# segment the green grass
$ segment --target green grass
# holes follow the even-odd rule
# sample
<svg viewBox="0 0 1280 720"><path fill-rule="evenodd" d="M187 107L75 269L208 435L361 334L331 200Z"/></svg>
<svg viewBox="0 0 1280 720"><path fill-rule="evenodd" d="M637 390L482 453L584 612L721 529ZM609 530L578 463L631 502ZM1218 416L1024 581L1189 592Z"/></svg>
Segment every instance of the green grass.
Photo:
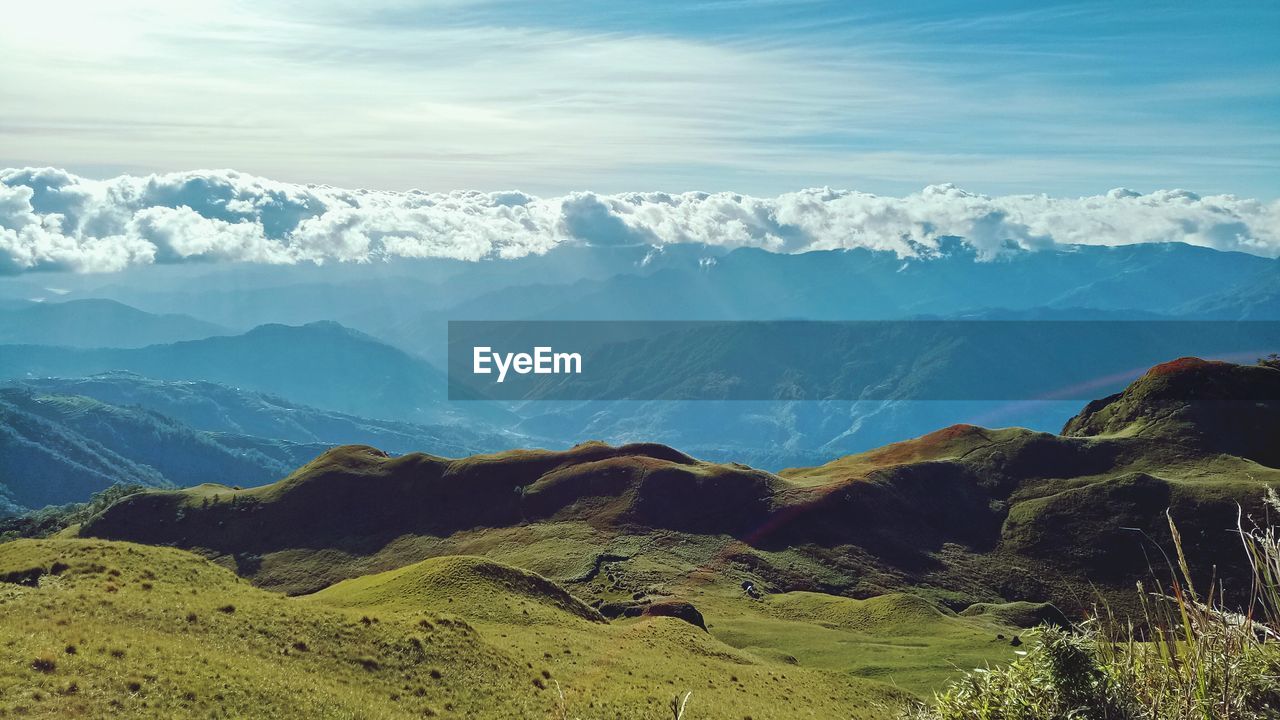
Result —
<svg viewBox="0 0 1280 720"><path fill-rule="evenodd" d="M446 556L433 558L391 571L358 577L338 583L306 598L330 606L417 611L465 612L468 618L513 625L542 624L557 626L587 622L604 623L599 613L543 577L521 569L473 556Z"/></svg>
<svg viewBox="0 0 1280 720"><path fill-rule="evenodd" d="M43 573L35 587L0 581L0 717L272 717L359 718L443 717L666 718L671 697L692 690L685 718L812 717L882 718L911 697L941 686L959 662L998 661L1010 652L988 621L959 619L909 595L858 601L797 592L757 602L726 582L692 583L675 590L706 612L710 632L671 617L642 617L603 623L593 610L534 573L475 557L440 557L389 572L349 579L313 596L289 597L256 588L222 567L184 551L112 541L53 539L16 541L0 545L0 575L13 580L34 569Z"/></svg>
<svg viewBox="0 0 1280 720"><path fill-rule="evenodd" d="M815 593L795 592L768 597L743 611L733 612L727 607L712 614L713 631L730 645L788 662L878 680L927 697L940 684L984 663L1007 662L1015 657L1010 641L1020 630L1004 623L948 615L923 598L907 594L894 594L858 600Z"/></svg>
<svg viewBox="0 0 1280 720"><path fill-rule="evenodd" d="M553 708L552 700L528 683L528 669L486 642L466 622L433 614L422 616L429 624L363 622L358 614L301 603L253 587L226 570L181 551L117 543L76 540L15 541L0 546L0 573L66 565L58 574L44 574L36 588L0 582L0 655L0 717L102 717L119 714L135 717L390 718L458 715L458 708L482 706L515 716L536 716Z"/></svg>

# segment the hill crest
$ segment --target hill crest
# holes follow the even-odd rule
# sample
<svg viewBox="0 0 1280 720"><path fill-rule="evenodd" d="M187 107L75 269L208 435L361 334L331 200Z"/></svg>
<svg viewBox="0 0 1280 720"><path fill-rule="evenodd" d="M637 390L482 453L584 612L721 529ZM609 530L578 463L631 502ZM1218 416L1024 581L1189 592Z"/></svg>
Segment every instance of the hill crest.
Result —
<svg viewBox="0 0 1280 720"><path fill-rule="evenodd" d="M639 546L679 556L672 563L725 572L772 592L814 591L860 597L913 588L966 588L944 595L958 610L973 602L1046 601L1079 609L1091 583L1129 597L1134 580L1148 576L1146 539L1124 528L1141 527L1154 542L1168 542L1167 511L1179 520L1184 537L1199 538L1188 554L1192 566L1227 554L1238 503L1255 510L1268 483L1280 481L1280 471L1203 441L1197 422L1204 398L1236 397L1239 383L1270 385L1278 371L1214 363L1182 363L1147 374L1118 397L1092 404L1081 416L1124 419L1120 412L1101 413L1108 406L1171 408L1152 431L1055 435L1014 428L993 430L961 425L813 468L796 468L777 475L740 465L702 462L666 446L586 443L566 451L521 450L451 459L421 453L394 457L366 445L332 449L278 483L246 491L211 485L184 491L147 492L124 499L85 525L83 535L193 548L232 561L244 576L290 592L310 592L370 567L392 568L443 554L476 554L532 568L603 602L631 602L617 592L650 593L656 570L621 573ZM324 558L324 572L300 573L286 568ZM1275 423L1280 407L1262 402L1258 417ZM1244 569L1221 567L1217 577L1233 582ZM1054 567L1054 575L1029 572L1028 567Z"/></svg>

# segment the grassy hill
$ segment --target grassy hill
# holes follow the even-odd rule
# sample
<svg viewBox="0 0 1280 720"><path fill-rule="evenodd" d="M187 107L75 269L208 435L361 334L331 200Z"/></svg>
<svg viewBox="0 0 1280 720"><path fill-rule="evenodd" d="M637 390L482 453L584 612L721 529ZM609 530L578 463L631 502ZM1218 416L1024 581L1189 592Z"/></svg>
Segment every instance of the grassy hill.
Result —
<svg viewBox="0 0 1280 720"><path fill-rule="evenodd" d="M1214 575L1230 595L1246 575L1234 526L1239 503L1253 513L1265 487L1280 480L1266 440L1275 437L1280 370L1183 359L1154 368L1122 393L1091 404L1059 434L960 425L819 466L769 473L736 464L706 463L663 445L585 443L566 451L523 450L453 459L420 453L394 457L368 446L335 447L276 483L242 491L218 484L132 494L58 539L0 544L0 626L10 638L0 669L0 711L45 717L122 711L156 717L234 716L659 718L671 716L670 698L693 691L686 718L887 717L904 701L925 696L965 670L1012 661L1030 625L1069 619L1103 598L1123 614L1137 579L1153 582L1148 558L1170 539L1166 511L1177 519L1193 577ZM1248 423L1222 424L1242 411Z"/></svg>
<svg viewBox="0 0 1280 720"><path fill-rule="evenodd" d="M891 683L733 647L705 630L673 617L649 615L607 624L546 580L517 569L471 558L445 559L341 584L308 598L289 598L256 588L210 562L179 550L93 540L42 540L0 544L0 624L8 637L0 670L0 714L25 717L71 716L317 718L609 717L631 719L668 717L670 698L692 691L686 718L803 717L875 718L909 695ZM927 638L929 650L969 643L972 652L994 660L1012 655L1007 643L995 640L993 626L951 617L962 632L945 640ZM871 640L833 629L830 633L875 656L881 673L897 662L920 663L921 647L913 641ZM754 628L779 638L791 628L757 613ZM946 673L943 651L934 660L934 676Z"/></svg>
<svg viewBox="0 0 1280 720"><path fill-rule="evenodd" d="M739 465L701 462L665 446L587 443L564 452L517 451L452 460L418 453L392 458L370 447L349 446L328 452L278 483L242 492L211 485L183 492L151 492L126 499L83 528L86 535L187 547L230 559L257 583L294 593L309 592L341 579L438 555L475 554L525 567L574 586L578 596L607 605L646 590L646 579L709 567L775 592L819 591L861 598L908 589L960 610L975 602L1048 601L1075 612L1092 606L1098 589L1127 599L1133 582L1149 575L1149 542L1169 540L1165 511L1170 510L1196 542L1188 557L1194 567L1208 567L1232 540L1237 500L1253 508L1266 484L1280 479L1270 457L1259 454L1278 414L1274 391L1280 370L1183 361L1154 369L1121 395L1090 407L1059 436L1022 430L957 426L821 466L768 473ZM1160 419L1134 428L1092 427L1088 417L1115 414L1134 397L1150 397L1153 404L1131 412ZM1250 426L1260 435L1217 432L1217 417L1246 396L1253 397ZM601 558L620 558L604 565L622 580L601 582ZM1218 577L1234 580L1243 568L1223 565ZM1187 374L1168 391L1158 389Z"/></svg>
<svg viewBox="0 0 1280 720"><path fill-rule="evenodd" d="M549 712L554 702L530 683L533 671L481 638L464 621L429 613L399 622L362 621L361 613L294 601L254 588L226 570L185 552L127 544L69 540L14 541L0 547L0 576L41 576L34 582L0 582L0 603L7 642L0 677L0 714L16 717L261 717L457 717L480 705L515 716Z"/></svg>

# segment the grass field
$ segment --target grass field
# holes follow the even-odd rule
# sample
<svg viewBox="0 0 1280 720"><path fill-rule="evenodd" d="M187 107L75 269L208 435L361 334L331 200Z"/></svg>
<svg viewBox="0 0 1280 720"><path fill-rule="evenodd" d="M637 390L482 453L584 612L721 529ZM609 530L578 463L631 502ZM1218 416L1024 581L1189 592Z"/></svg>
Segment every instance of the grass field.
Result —
<svg viewBox="0 0 1280 720"><path fill-rule="evenodd" d="M671 698L692 690L685 718L884 717L905 699L940 686L959 669L1010 658L1011 647L995 635L1012 631L986 621L945 614L919 598L903 595L859 601L799 592L754 601L727 584L707 584L686 595L705 615L709 631L673 617L636 617L607 622L593 609L536 574L476 557L445 557L340 583L315 595L292 598L256 588L221 567L184 551L97 540L60 539L0 544L0 624L4 637L0 667L0 715L7 717L308 717L327 718L482 717L664 718Z"/></svg>

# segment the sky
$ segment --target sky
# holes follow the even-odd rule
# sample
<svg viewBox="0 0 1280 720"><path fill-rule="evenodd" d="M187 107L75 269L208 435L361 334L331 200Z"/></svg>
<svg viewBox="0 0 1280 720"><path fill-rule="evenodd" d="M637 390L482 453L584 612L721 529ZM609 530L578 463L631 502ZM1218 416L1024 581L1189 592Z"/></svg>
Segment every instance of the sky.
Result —
<svg viewBox="0 0 1280 720"><path fill-rule="evenodd" d="M903 196L945 183L991 195L1103 196L1111 188L1175 189L1272 201L1280 191L1280 3L1171 3L852 2L733 0L581 3L465 0L255 0L27 0L0 9L0 167L57 167L89 179L226 168L279 181L383 190L521 190L536 194L706 191L772 196L820 186Z"/></svg>

